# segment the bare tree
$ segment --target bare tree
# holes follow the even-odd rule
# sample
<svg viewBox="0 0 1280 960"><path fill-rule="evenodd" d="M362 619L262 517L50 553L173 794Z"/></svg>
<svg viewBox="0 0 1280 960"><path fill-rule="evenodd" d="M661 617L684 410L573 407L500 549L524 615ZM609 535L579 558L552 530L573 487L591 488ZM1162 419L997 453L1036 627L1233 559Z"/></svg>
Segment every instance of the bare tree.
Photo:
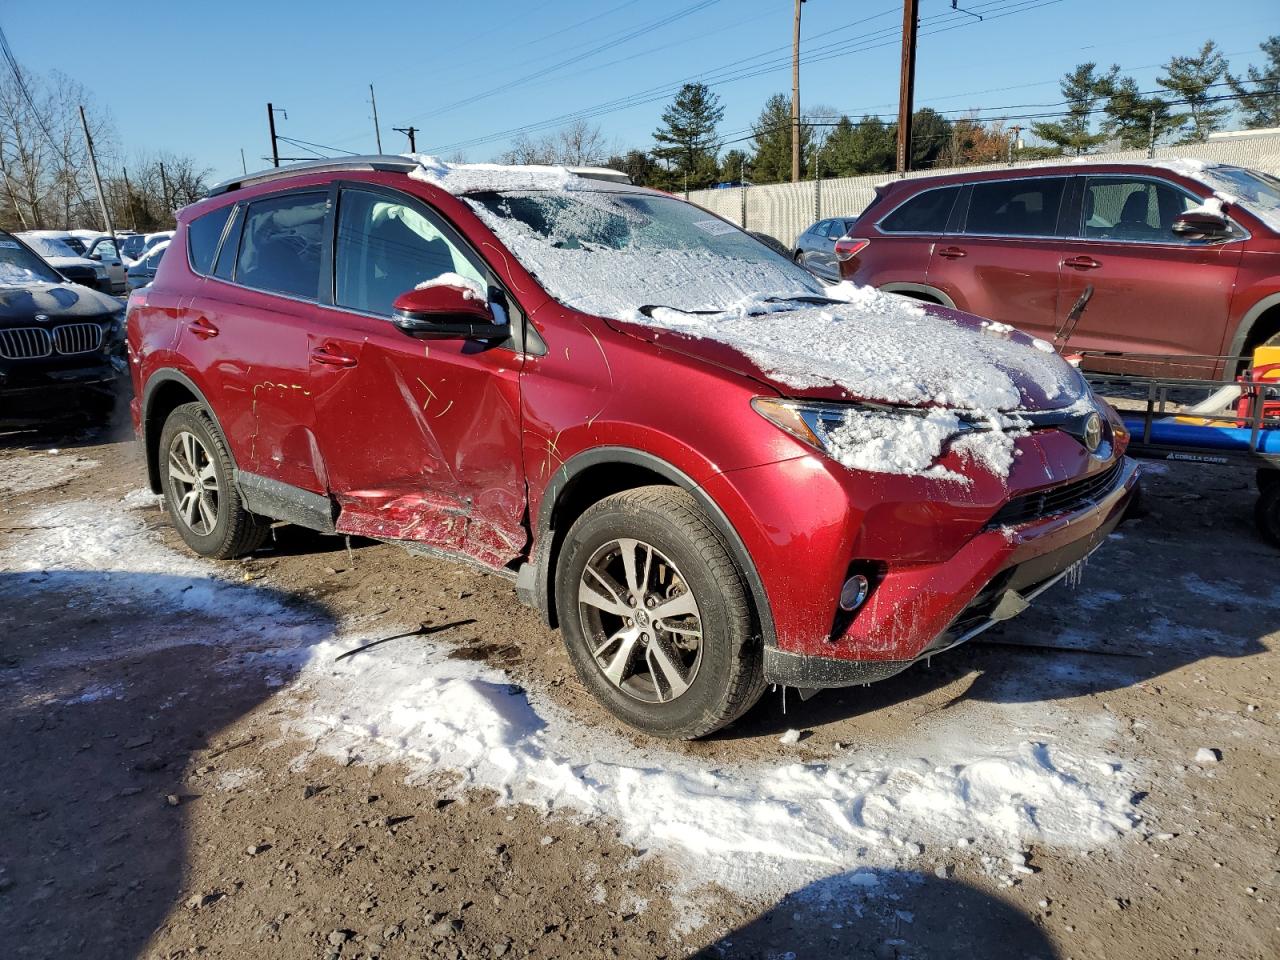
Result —
<svg viewBox="0 0 1280 960"><path fill-rule="evenodd" d="M517 164L560 164L572 166L580 166L603 162L604 158L617 151L617 147L606 139L599 127L584 120L578 120L552 133L535 140L524 134L519 135L508 150L501 155L499 162Z"/></svg>

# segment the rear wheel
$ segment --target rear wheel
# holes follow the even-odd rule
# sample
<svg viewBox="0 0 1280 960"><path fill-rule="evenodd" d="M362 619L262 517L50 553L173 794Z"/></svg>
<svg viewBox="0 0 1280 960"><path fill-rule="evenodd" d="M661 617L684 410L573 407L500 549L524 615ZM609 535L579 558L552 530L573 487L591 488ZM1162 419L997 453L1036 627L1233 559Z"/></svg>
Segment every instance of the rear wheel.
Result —
<svg viewBox="0 0 1280 960"><path fill-rule="evenodd" d="M202 404L189 402L174 409L165 422L159 441L160 472L167 510L180 536L197 554L216 559L227 559L249 553L261 546L269 532L269 524L246 510L234 483L232 461L221 434Z"/></svg>
<svg viewBox="0 0 1280 960"><path fill-rule="evenodd" d="M690 739L705 736L733 721L758 701L764 689L760 644L754 634L752 612L743 580L717 531L685 490L660 486L639 488L607 497L584 512L568 533L557 564L556 585L557 610L569 655L582 681L602 705L624 722L656 737Z"/></svg>

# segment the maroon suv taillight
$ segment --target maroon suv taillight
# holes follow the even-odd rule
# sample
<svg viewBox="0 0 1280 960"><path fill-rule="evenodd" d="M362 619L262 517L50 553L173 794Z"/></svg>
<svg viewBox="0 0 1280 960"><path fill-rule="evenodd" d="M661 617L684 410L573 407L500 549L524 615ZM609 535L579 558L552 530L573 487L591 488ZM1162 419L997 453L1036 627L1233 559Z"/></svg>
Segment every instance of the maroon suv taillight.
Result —
<svg viewBox="0 0 1280 960"><path fill-rule="evenodd" d="M838 261L845 262L850 260L869 245L870 241L866 239L853 238L845 235L837 241L834 247L834 252Z"/></svg>

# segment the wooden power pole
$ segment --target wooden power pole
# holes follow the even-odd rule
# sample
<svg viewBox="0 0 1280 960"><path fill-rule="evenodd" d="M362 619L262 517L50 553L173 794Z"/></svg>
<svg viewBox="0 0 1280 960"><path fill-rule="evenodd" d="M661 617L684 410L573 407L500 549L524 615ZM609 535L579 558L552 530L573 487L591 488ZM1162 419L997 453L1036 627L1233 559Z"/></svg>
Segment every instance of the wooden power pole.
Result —
<svg viewBox="0 0 1280 960"><path fill-rule="evenodd" d="M396 132L400 132L406 134L409 144L409 153L416 153L416 143L415 136L418 129L412 125L405 128L392 128Z"/></svg>
<svg viewBox="0 0 1280 960"><path fill-rule="evenodd" d="M91 167L92 174L107 232L111 236L113 245L117 245L115 231L99 173L92 139L87 123L84 107L80 104L79 111L82 123L82 128Z"/></svg>
<svg viewBox="0 0 1280 960"><path fill-rule="evenodd" d="M899 114L897 132L897 171L902 173L910 170L911 125L913 110L916 41L919 0L904 0L904 11L901 61Z"/></svg>
<svg viewBox="0 0 1280 960"><path fill-rule="evenodd" d="M801 175L801 154L800 133L801 127L799 89L799 52L802 5L806 0L795 0L793 35L793 84L791 108L791 178L793 183L799 182Z"/></svg>
<svg viewBox="0 0 1280 960"><path fill-rule="evenodd" d="M274 117L274 110L273 105L269 102L267 106L272 153L273 166L278 168L280 164L279 159L278 145Z"/></svg>
<svg viewBox="0 0 1280 960"><path fill-rule="evenodd" d="M373 119L375 130L375 136L378 155L382 153L382 147L380 135L380 130L373 84L371 82L369 86L370 91Z"/></svg>

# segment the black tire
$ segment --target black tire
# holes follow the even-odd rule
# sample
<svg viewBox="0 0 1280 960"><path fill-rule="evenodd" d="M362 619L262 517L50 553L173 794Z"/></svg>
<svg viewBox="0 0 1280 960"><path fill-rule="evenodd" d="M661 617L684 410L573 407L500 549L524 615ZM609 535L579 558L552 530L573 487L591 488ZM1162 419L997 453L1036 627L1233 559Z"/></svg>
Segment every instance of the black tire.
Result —
<svg viewBox="0 0 1280 960"><path fill-rule="evenodd" d="M614 494L588 508L570 528L558 557L555 580L557 611L568 653L583 683L602 705L622 721L652 736L674 739L694 739L708 735L734 721L758 701L765 689L761 647L745 583L719 534L688 493L675 487L649 486ZM693 593L701 635L696 665L685 689L661 703L641 700L607 678L588 638L590 609L579 602L579 590L588 564L621 538L635 539L660 554L658 568L677 581L676 594ZM656 618L635 651L647 658L649 637L658 648L662 621ZM652 684L658 695L674 693L674 687L663 691L654 670ZM603 650L601 632L596 632L596 651Z"/></svg>
<svg viewBox="0 0 1280 960"><path fill-rule="evenodd" d="M219 428L202 404L193 402L176 407L166 419L159 440L158 457L166 508L178 533L191 549L202 556L214 559L228 559L251 553L263 544L269 533L269 523L248 512L232 479L234 475L233 463ZM216 495L205 501L213 505L208 515L212 520L207 529L198 529L186 518L180 505L184 500L183 484L170 473L169 456L176 440L184 434L193 435L203 449L201 465L211 467L216 485ZM196 525L203 525L203 518Z"/></svg>
<svg viewBox="0 0 1280 960"><path fill-rule="evenodd" d="M1261 493L1273 488L1280 487L1280 468L1263 467L1257 469L1255 477L1256 487Z"/></svg>
<svg viewBox="0 0 1280 960"><path fill-rule="evenodd" d="M1280 483L1273 483L1267 485L1262 491L1255 507L1255 521L1258 528L1263 537L1274 546L1280 547Z"/></svg>

